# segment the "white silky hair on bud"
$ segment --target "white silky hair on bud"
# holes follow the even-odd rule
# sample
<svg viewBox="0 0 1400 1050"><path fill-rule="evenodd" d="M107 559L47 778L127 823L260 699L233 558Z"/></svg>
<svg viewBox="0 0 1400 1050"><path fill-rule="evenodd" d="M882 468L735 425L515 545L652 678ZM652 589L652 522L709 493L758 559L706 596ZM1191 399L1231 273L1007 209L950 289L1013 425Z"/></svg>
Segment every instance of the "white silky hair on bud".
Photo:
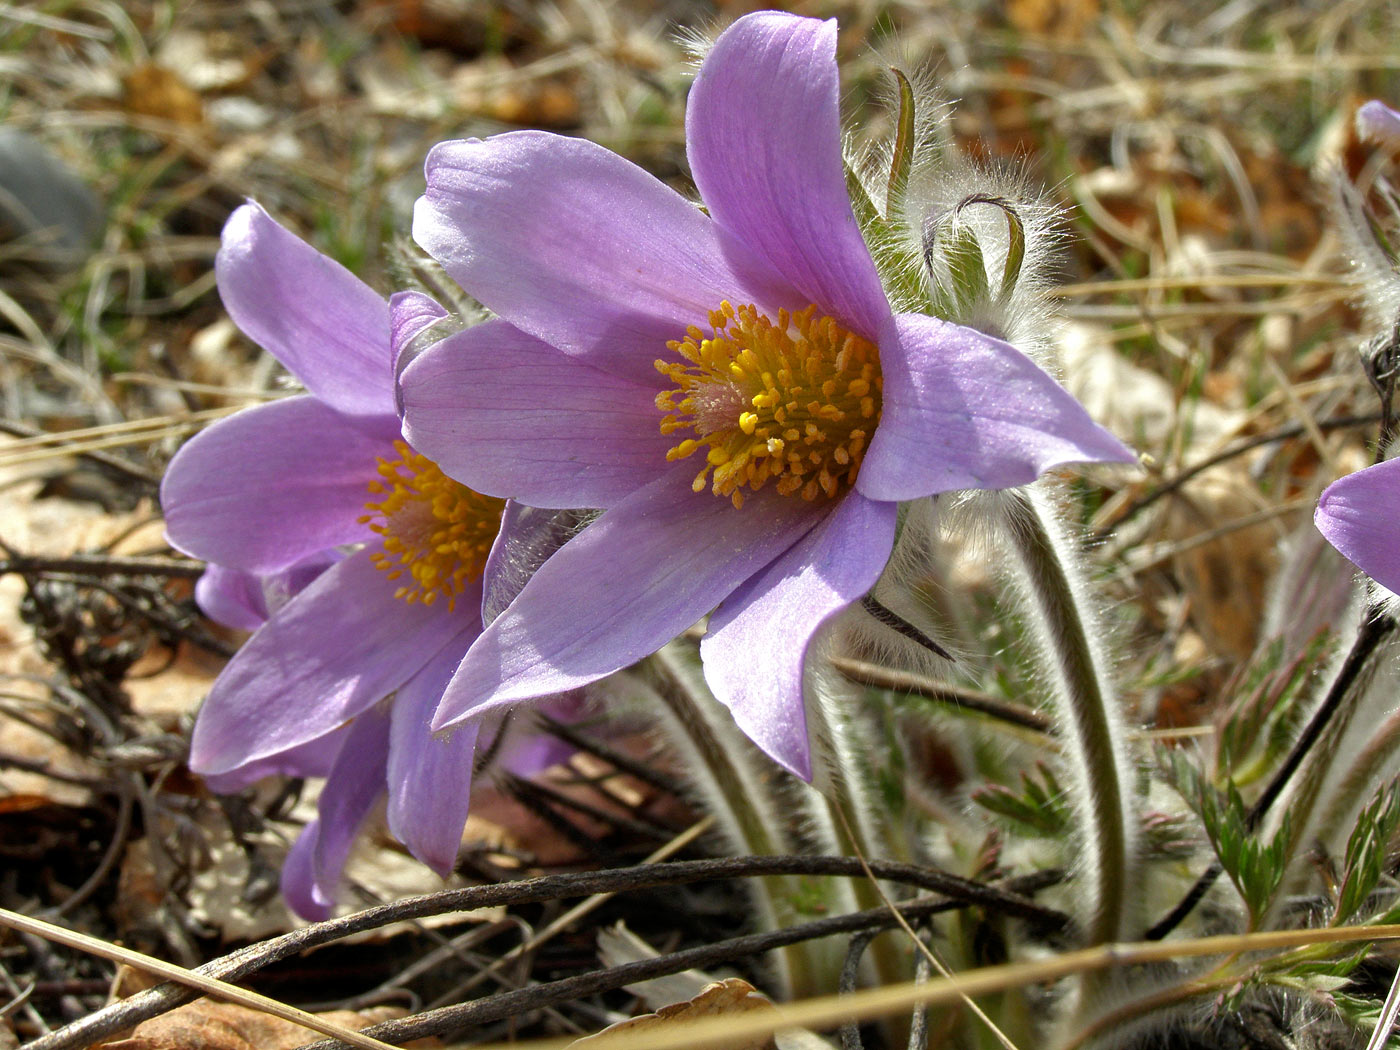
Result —
<svg viewBox="0 0 1400 1050"><path fill-rule="evenodd" d="M1362 809L1370 803L1376 790L1400 774L1400 712L1397 708L1397 686L1400 682L1400 647L1392 641L1381 643L1381 651L1373 657L1377 665L1375 675L1366 686L1356 714L1335 748L1328 751L1328 768L1316 802L1299 837L1300 843L1319 843L1327 856L1342 857Z"/></svg>
<svg viewBox="0 0 1400 1050"><path fill-rule="evenodd" d="M989 294L948 319L1009 341L1046 367L1051 355L1054 311L1046 308L1046 292L1056 278L1060 251L1066 239L1062 209L1045 194L1034 189L1025 161L979 162L966 157L957 148L948 129L953 106L940 96L930 70L896 60L887 64L902 71L910 85L915 106L912 161L902 200L889 202L887 191L894 154L894 133L864 144L847 141L847 164L866 194L887 221L866 228L867 241L895 310L927 310L930 296L949 275L936 257L930 270L924 254L930 234L942 223L952 222L975 235L983 256ZM1014 211L1024 232L1024 255L1012 287L1003 288L1003 274L1011 241L1006 210ZM886 106L896 121L899 110L899 82L892 77L883 85ZM910 288L924 289L919 301L908 301Z"/></svg>
<svg viewBox="0 0 1400 1050"><path fill-rule="evenodd" d="M1385 614L1393 618L1400 619L1400 596L1379 583L1368 579L1366 583L1369 600Z"/></svg>
<svg viewBox="0 0 1400 1050"><path fill-rule="evenodd" d="M942 94L933 71L925 65L912 63L899 53L891 40L876 46L886 69L899 71L908 80L914 101L913 167L911 171L911 182L921 167L929 167L955 148L948 125L953 106ZM848 135L844 147L847 166L881 214L893 219L887 193L894 154L895 136L892 129L883 129L886 133L859 141ZM899 82L892 74L880 79L872 92L872 100L887 113L891 124L897 123L900 107Z"/></svg>
<svg viewBox="0 0 1400 1050"><path fill-rule="evenodd" d="M1396 202L1387 180L1380 179L1382 194L1388 205L1389 215L1376 216L1368 206L1361 190L1351 182L1340 168L1334 168L1329 175L1332 191L1329 196L1332 215L1351 263L1360 298L1365 308L1368 321L1373 328L1389 332L1400 318L1400 273L1377 241L1372 219L1377 220L1391 237L1400 236L1400 216L1395 213Z"/></svg>
<svg viewBox="0 0 1400 1050"><path fill-rule="evenodd" d="M946 569L967 557L962 538L943 531L941 506L957 498L915 500L901 507L903 515L895 549L869 596L912 626L948 655L943 656L879 620L857 603L848 608L814 645L808 663L814 670L810 691L819 698L825 710L837 712L823 716L850 726L850 736L871 737L869 719L856 720L852 713L862 706L863 686L850 682L831 665L832 656L849 657L868 664L923 676L930 681L975 684L967 679L967 669L976 665L978 649L972 635L973 613L962 605L963 592L946 578ZM963 770L973 770L977 733L954 732L941 741ZM962 805L931 790L921 793L928 807L938 809L950 820L961 821ZM851 761L870 766L860 740L844 746L850 758L831 757L849 769ZM859 814L870 823L872 840L888 839L891 833L878 814ZM908 855L913 847L896 840L890 846Z"/></svg>
<svg viewBox="0 0 1400 1050"><path fill-rule="evenodd" d="M848 809L847 813L865 856L884 858L898 856L904 851L885 848L888 837L880 828L868 782L869 758L874 742L859 701L862 688L846 680L832 666L829 657L839 649L842 621L858 613L850 608L821 631L809 647L804 669L804 693L807 699L807 718L813 758L813 787Z"/></svg>
<svg viewBox="0 0 1400 1050"><path fill-rule="evenodd" d="M1047 303L1047 291L1055 281L1066 237L1062 211L1043 194L1034 191L1024 165L1010 162L990 165L950 154L943 165L916 173L910 184L910 235L916 232L925 247L932 233L947 225L972 232L981 248L989 293L966 306L966 313L948 319L1010 342L1044 367L1049 367L1058 315ZM1008 210L1014 212L1024 231L1024 252L1019 271L1011 287L1003 287L1003 275L1011 242ZM935 244L930 279L936 282L940 276Z"/></svg>
<svg viewBox="0 0 1400 1050"><path fill-rule="evenodd" d="M396 233L391 238L385 251L385 264L391 279L390 286L397 290L413 290L422 292L444 307L449 315L428 330L436 334L433 341L462 328L470 327L487 319L490 313L458 285L440 264L404 233Z"/></svg>
<svg viewBox="0 0 1400 1050"><path fill-rule="evenodd" d="M677 27L670 36L684 57L684 69L693 76L697 72L725 26L721 20L717 19L709 23L701 25L689 25Z"/></svg>
<svg viewBox="0 0 1400 1050"><path fill-rule="evenodd" d="M974 650L974 643L964 629L969 620L957 605L958 592L945 579L945 571L956 557L941 526L943 510L955 497L913 500L900 506L900 528L891 556L869 596L910 623L952 658L954 663ZM935 677L945 677L950 669L949 660L866 614L849 622L846 634L859 646L862 659Z"/></svg>
<svg viewBox="0 0 1400 1050"><path fill-rule="evenodd" d="M892 127L881 134L859 139L848 131L843 142L847 170L882 220L867 224L862 230L891 304L896 312L924 311L927 307L927 277L921 259L921 245L917 233L911 236L904 205L893 207L888 195L896 135ZM895 59L885 63L886 67L900 70L909 82L914 100L914 128L910 185L916 172L954 148L946 126L951 107L939 94L929 70ZM889 116L889 124L897 126L900 103L899 81L892 75L880 81L874 95ZM903 202L910 200L908 192L904 193Z"/></svg>
<svg viewBox="0 0 1400 1050"><path fill-rule="evenodd" d="M1351 607L1359 604L1360 594L1353 581L1354 567L1329 543L1309 519L1280 545L1279 566L1267 590L1258 634L1262 645L1267 646L1282 638L1286 652L1300 652L1324 629L1337 630L1344 624L1355 623L1356 613Z"/></svg>
<svg viewBox="0 0 1400 1050"><path fill-rule="evenodd" d="M483 581L484 589L482 604L483 625L487 627L503 612L549 558L597 517L599 511L549 510L520 506L506 513L508 523L496 541L498 548L495 552L495 573Z"/></svg>

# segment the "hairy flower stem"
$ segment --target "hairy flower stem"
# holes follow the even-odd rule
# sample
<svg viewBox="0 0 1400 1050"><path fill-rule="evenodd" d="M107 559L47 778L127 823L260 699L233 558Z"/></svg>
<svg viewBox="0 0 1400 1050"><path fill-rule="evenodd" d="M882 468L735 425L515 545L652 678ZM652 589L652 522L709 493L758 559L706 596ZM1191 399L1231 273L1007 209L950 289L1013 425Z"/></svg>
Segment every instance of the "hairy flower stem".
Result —
<svg viewBox="0 0 1400 1050"><path fill-rule="evenodd" d="M1091 638L1092 621L1086 614L1083 586L1054 516L1055 510L1037 485L1008 494L1003 501L1005 527L1019 571L1017 575L1036 631L1048 681L1054 688L1056 715L1063 725L1061 737L1078 789L1073 794L1083 826L1083 873L1088 911L1083 927L1089 944L1125 939L1128 932L1127 895L1131 887L1132 830L1127 749L1101 651Z"/></svg>
<svg viewBox="0 0 1400 1050"><path fill-rule="evenodd" d="M754 855L795 852L795 845L775 805L772 775L764 778L748 756L750 748L717 700L709 694L694 657L682 648L683 643L674 642L660 650L653 659L670 681L662 696L684 740L673 741L681 748L690 779L708 812L714 814L734 847ZM775 975L797 996L819 994L825 986L827 964L821 957L825 947L805 942L781 947L774 954ZM759 910L759 926L768 929L782 928L795 918L795 902L801 899L804 887L798 877L774 876L754 881L754 898Z"/></svg>
<svg viewBox="0 0 1400 1050"><path fill-rule="evenodd" d="M1349 723L1370 679L1369 669L1373 669L1372 657L1378 647L1396 628L1395 620L1376 606L1368 606L1354 642L1327 693L1280 766L1246 815L1246 827L1251 830L1256 828L1326 731L1333 740L1337 739ZM1211 864L1173 910L1144 934L1146 940L1161 940L1179 925L1207 893L1223 871L1218 861ZM1295 798L1295 811L1305 814L1311 809L1322 781L1325 762L1313 761L1311 773ZM1299 820L1293 824L1296 834L1306 822Z"/></svg>
<svg viewBox="0 0 1400 1050"><path fill-rule="evenodd" d="M842 718L839 713L822 710L809 714L814 723L812 735L831 756L824 764L824 775L821 785L837 845L844 852L865 859L908 859L903 850L897 849L890 835L881 835L875 820L869 789L862 779L863 762L859 729ZM910 979L904 948L896 937L882 937L869 946L868 953L878 982L884 986ZM863 909L877 908L888 903L875 884L867 880L856 880L851 886L857 906Z"/></svg>

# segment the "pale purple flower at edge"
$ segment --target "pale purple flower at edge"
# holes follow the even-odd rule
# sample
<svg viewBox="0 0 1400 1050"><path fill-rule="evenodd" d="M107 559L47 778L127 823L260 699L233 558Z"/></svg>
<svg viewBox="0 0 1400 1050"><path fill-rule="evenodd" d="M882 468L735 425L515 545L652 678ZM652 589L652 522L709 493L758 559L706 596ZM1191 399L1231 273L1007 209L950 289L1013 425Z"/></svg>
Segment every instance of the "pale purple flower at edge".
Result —
<svg viewBox="0 0 1400 1050"><path fill-rule="evenodd" d="M1358 136L1364 141L1373 141L1393 147L1400 145L1400 112L1378 100L1370 100L1359 107L1355 119L1355 125Z"/></svg>
<svg viewBox="0 0 1400 1050"><path fill-rule="evenodd" d="M1389 460L1346 476L1332 483L1321 495L1314 519L1318 529L1334 547L1380 585L1400 595L1400 460Z"/></svg>
<svg viewBox="0 0 1400 1050"><path fill-rule="evenodd" d="M919 314L894 315L850 207L842 158L835 24L773 12L743 17L718 38L691 90L686 124L689 162L708 215L634 165L592 143L532 131L438 145L427 159L428 188L415 213L414 236L467 291L502 319L449 337L409 365L401 377L406 435L448 473L475 489L542 508L595 507L605 512L546 562L470 650L446 692L435 725L454 725L526 699L593 681L642 658L714 610L701 650L707 681L746 732L777 761L802 778L813 776L802 689L807 648L819 628L871 588L891 555L898 503L951 490L1019 486L1060 463L1134 459L1051 378L1014 347L982 333ZM669 461L655 397L669 386L653 363L724 302L755 305L768 317L809 307L878 347L884 408L853 486L828 501L779 495L773 485L744 493L741 509L722 495L692 491L698 460Z"/></svg>
<svg viewBox="0 0 1400 1050"><path fill-rule="evenodd" d="M308 918L329 914L337 881L362 821L387 791L389 830L427 864L445 875L455 860L468 805L476 727L437 740L429 730L429 717L462 655L480 630L480 584L459 595L455 609L395 599L396 584L371 563L380 539L363 521L381 456L392 460L401 433L394 403L393 351L434 312L407 302L392 333L388 302L249 203L233 214L225 229L215 268L225 307L243 330L280 360L310 392L238 412L195 437L173 459L161 490L171 544L212 564L198 596L213 616L256 631L220 674L199 714L192 738L190 766L219 790L237 790L270 773L327 777L317 819L299 837L283 871L283 890L290 904ZM269 586L286 592L269 602ZM340 547L365 544L344 557Z"/></svg>

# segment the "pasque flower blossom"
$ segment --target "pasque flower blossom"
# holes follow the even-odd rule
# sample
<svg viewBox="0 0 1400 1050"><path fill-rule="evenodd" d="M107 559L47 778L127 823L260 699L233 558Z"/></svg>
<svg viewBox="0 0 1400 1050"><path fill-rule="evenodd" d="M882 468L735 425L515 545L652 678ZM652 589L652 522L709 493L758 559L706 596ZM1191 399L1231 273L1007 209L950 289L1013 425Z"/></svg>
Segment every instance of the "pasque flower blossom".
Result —
<svg viewBox="0 0 1400 1050"><path fill-rule="evenodd" d="M1314 519L1318 529L1333 546L1374 580L1392 592L1400 593L1400 460L1392 459L1361 470L1333 482L1321 495Z"/></svg>
<svg viewBox="0 0 1400 1050"><path fill-rule="evenodd" d="M1322 492L1315 515L1315 526L1334 547L1383 587L1400 594L1400 460L1390 459L1339 479ZM1365 299L1379 330L1361 352L1369 361L1367 368L1383 371L1395 340L1396 313L1400 300L1396 255L1379 231L1389 223L1376 217L1349 184L1341 181L1341 229L1353 253ZM1393 148L1400 144L1400 113L1377 99L1359 106L1355 120L1359 138ZM1382 174L1375 182L1383 197L1393 196L1394 190Z"/></svg>
<svg viewBox="0 0 1400 1050"><path fill-rule="evenodd" d="M416 207L413 235L466 290L500 318L438 342L401 375L406 436L451 476L480 491L544 508L592 507L603 513L552 556L475 643L448 686L435 725L464 724L507 705L595 680L650 653L713 610L701 648L707 681L746 732L777 761L804 779L813 775L804 704L805 652L821 626L871 589L892 553L899 503L951 490L1019 486L1059 463L1132 459L1048 374L1004 341L927 315L893 313L848 199L841 147L834 23L769 12L742 17L716 40L691 89L686 122L688 158L705 211L620 157L590 142L530 131L438 144L427 158L427 191Z"/></svg>
<svg viewBox="0 0 1400 1050"><path fill-rule="evenodd" d="M317 818L302 833L283 869L283 891L295 909L307 916L325 915L359 826L387 791L389 828L415 855L443 874L454 864L467 811L477 726L436 739L428 720L456 666L481 629L481 572L500 522L503 503L452 481L403 441L394 398L394 351L443 312L423 296L406 295L393 331L387 302L340 266L281 227L253 203L230 217L215 264L220 293L233 320L299 378L308 393L244 410L204 431L181 449L170 465L161 492L171 544L212 564L196 595L212 616L254 633L217 678L194 727L189 765L221 790L237 789L271 773L326 777Z"/></svg>
<svg viewBox="0 0 1400 1050"><path fill-rule="evenodd" d="M1378 100L1370 100L1359 107L1355 119L1356 130L1360 138L1365 141L1374 141L1392 147L1400 143L1400 112Z"/></svg>

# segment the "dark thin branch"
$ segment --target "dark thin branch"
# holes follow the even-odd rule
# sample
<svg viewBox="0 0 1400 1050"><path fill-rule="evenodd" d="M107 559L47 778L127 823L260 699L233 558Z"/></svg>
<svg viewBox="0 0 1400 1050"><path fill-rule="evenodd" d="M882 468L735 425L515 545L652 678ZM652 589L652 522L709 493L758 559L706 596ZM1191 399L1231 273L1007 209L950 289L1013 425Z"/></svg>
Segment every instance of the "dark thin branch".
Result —
<svg viewBox="0 0 1400 1050"><path fill-rule="evenodd" d="M522 806L571 844L593 863L605 867L615 866L624 860L616 850L605 846L597 835L573 822L549 797L540 793L533 782L506 774L495 776L494 782L498 790Z"/></svg>
<svg viewBox="0 0 1400 1050"><path fill-rule="evenodd" d="M1394 619L1374 608L1369 608L1354 642L1329 690L1285 758L1246 815L1245 824L1248 830L1254 830L1278 798L1353 688L1374 650L1397 627ZM1144 940L1161 940L1177 927L1196 906L1224 871L1217 859L1212 862L1172 911L1144 934Z"/></svg>
<svg viewBox="0 0 1400 1050"><path fill-rule="evenodd" d="M1318 740L1327 725L1355 684L1376 647L1394 631L1396 624L1393 618L1377 610L1368 610L1357 637L1328 693L1298 738L1290 752L1246 815L1246 828L1254 830Z"/></svg>
<svg viewBox="0 0 1400 1050"><path fill-rule="evenodd" d="M609 811L580 799L574 798L552 787L548 783L532 781L513 774L507 774L501 778L507 789L518 798L521 794L527 794L561 808L568 809L604 824L645 839L668 840L683 829L675 827L668 828L648 819L642 814L633 815Z"/></svg>
<svg viewBox="0 0 1400 1050"><path fill-rule="evenodd" d="M850 681L877 688L907 693L970 710L1039 732L1049 734L1053 732L1052 720L1033 709L980 692L937 682L909 672L889 669L877 665L837 656L830 661L835 669Z"/></svg>
<svg viewBox="0 0 1400 1050"><path fill-rule="evenodd" d="M736 959L759 955L791 944L851 932L895 927L899 922L889 907L883 907L821 919L765 933L744 936L498 994L488 998L429 1011L418 1016L374 1025L362 1030L366 1036L397 1043L432 1036L439 1036L579 998L618 989L627 985L696 968L705 969ZM906 920L919 919L963 906L944 897L921 898L895 906ZM304 1045L297 1050L343 1050L347 1045L334 1038Z"/></svg>
<svg viewBox="0 0 1400 1050"><path fill-rule="evenodd" d="M849 995L855 991L858 981L861 961L870 943L881 931L877 928L869 928L858 931L851 936L837 987L840 995ZM865 1050L857 1021L852 1020L843 1024L840 1029L841 1050Z"/></svg>
<svg viewBox="0 0 1400 1050"><path fill-rule="evenodd" d="M63 783L75 785L94 790L107 786L108 780L72 774L52 769L49 760L36 760L0 752L0 769L11 768L38 775ZM7 717L14 717L11 712L6 712Z"/></svg>
<svg viewBox="0 0 1400 1050"><path fill-rule="evenodd" d="M315 947L396 922L452 912L509 906L711 880L772 875L829 875L865 878L859 859L842 857L768 856L648 864L607 871L562 874L509 883L449 890L410 898L308 926L238 950L197 968L197 974L235 982L265 967ZM938 901L938 910L971 905L1065 931L1073 922L1067 914L1039 905L1024 895L1063 879L1059 872L1041 872L995 886L974 882L936 869L874 860L869 867L878 878L937 892L956 899ZM25 1045L24 1050L66 1050L83 1047L196 998L196 991L165 983L114 1004ZM881 909L884 919L894 923L888 911ZM643 978L628 976L623 984ZM762 946L745 952L770 950ZM678 969L700 964L687 962Z"/></svg>
<svg viewBox="0 0 1400 1050"><path fill-rule="evenodd" d="M131 832L131 819L137 791L128 780L122 778L119 782L120 790L118 807L111 838L98 864L81 885L48 914L51 919L57 919L71 912L91 897L109 877L130 838Z"/></svg>
<svg viewBox="0 0 1400 1050"><path fill-rule="evenodd" d="M668 794L680 796L685 793L683 785L674 779L666 777L646 764L580 731L575 727L561 722L542 712L537 712L535 716L542 730L585 752L605 761L616 769Z"/></svg>
<svg viewBox="0 0 1400 1050"><path fill-rule="evenodd" d="M1162 498L1173 493L1202 472L1261 446L1295 438L1307 433L1309 428L1299 421L1284 425L1272 431L1243 440L1185 469L1161 485L1128 503L1112 521L1099 527L1091 534L1089 542L1094 543L1102 541L1115 530ZM1380 412L1361 415L1350 415L1315 421L1317 429L1324 432L1375 423L1382 419Z"/></svg>
<svg viewBox="0 0 1400 1050"><path fill-rule="evenodd" d="M473 776L479 776L496 761L506 740L510 734L516 715L514 711L507 711L502 717L488 743L484 743L478 738L476 753L473 762Z"/></svg>
<svg viewBox="0 0 1400 1050"><path fill-rule="evenodd" d="M0 575L58 573L94 576L118 575L125 576L154 576L170 578L198 578L206 569L202 562L171 558L152 557L142 558L105 555L76 554L63 557L17 555L0 561Z"/></svg>
<svg viewBox="0 0 1400 1050"><path fill-rule="evenodd" d="M203 629L195 618L171 613L156 607L161 604L172 604L169 598L157 587L144 587L136 583L128 583L123 586L114 585L98 577L59 573L40 574L39 578L76 587L88 587L106 594L129 612L170 636L182 638L216 655L231 658L239 648L215 636ZM146 605L134 599L128 591L143 593L156 600Z"/></svg>
<svg viewBox="0 0 1400 1050"><path fill-rule="evenodd" d="M940 657L952 662L953 657L940 645L917 627L867 594L860 601L861 607L878 622Z"/></svg>

